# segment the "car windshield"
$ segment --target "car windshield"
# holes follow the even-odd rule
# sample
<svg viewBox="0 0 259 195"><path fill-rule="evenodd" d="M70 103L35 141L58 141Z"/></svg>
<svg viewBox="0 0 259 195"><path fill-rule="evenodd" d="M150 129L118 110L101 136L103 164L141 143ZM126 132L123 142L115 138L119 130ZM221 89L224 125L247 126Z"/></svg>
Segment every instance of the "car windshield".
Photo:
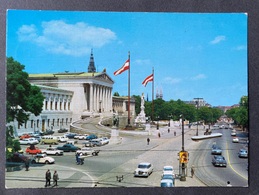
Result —
<svg viewBox="0 0 259 195"><path fill-rule="evenodd" d="M171 175L163 175L163 178L161 179L173 179L173 176Z"/></svg>
<svg viewBox="0 0 259 195"><path fill-rule="evenodd" d="M219 160L224 160L224 157L223 156L222 156L215 157Z"/></svg>
<svg viewBox="0 0 259 195"><path fill-rule="evenodd" d="M138 165L138 168L147 168L149 166L147 165L142 164Z"/></svg>

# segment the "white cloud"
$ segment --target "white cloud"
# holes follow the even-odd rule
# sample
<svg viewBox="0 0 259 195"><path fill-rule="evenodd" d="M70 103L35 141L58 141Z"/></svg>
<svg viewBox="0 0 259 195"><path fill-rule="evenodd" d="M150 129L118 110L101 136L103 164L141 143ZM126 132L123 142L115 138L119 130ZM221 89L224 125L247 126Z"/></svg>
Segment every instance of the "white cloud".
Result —
<svg viewBox="0 0 259 195"><path fill-rule="evenodd" d="M199 74L195 76L190 78L190 80L197 80L206 79L207 78L206 75L202 74Z"/></svg>
<svg viewBox="0 0 259 195"><path fill-rule="evenodd" d="M215 40L210 41L210 44L217 44L227 39L226 38L225 36L218 36L213 39Z"/></svg>
<svg viewBox="0 0 259 195"><path fill-rule="evenodd" d="M80 22L73 24L69 24L61 20L53 20L46 22L42 22L42 31L43 32L39 33L37 28L33 25L24 25L20 27L17 33L20 41L26 41L31 42L41 47L45 48L48 52L76 56L81 56L89 53L91 48L99 48L112 41L116 39L116 34L109 29L99 27L91 26L84 22Z"/></svg>

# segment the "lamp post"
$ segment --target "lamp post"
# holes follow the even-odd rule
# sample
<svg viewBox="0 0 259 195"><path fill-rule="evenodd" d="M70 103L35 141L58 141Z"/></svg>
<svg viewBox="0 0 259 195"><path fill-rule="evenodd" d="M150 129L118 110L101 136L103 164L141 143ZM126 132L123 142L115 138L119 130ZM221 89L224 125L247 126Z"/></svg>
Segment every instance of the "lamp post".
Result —
<svg viewBox="0 0 259 195"><path fill-rule="evenodd" d="M180 181L186 181L186 171L188 160L188 152L184 150L184 118L183 114L181 115L180 115L182 122L182 149L179 153L179 172L181 169L180 177Z"/></svg>
<svg viewBox="0 0 259 195"><path fill-rule="evenodd" d="M157 116L157 130L159 130L159 116Z"/></svg>
<svg viewBox="0 0 259 195"><path fill-rule="evenodd" d="M102 100L100 100L99 103L99 113L101 113L101 106Z"/></svg>
<svg viewBox="0 0 259 195"><path fill-rule="evenodd" d="M196 105L197 113L196 111L197 121L196 120L197 125L196 123L197 127L196 136L198 136L198 109L199 103L199 99L198 97L196 101Z"/></svg>

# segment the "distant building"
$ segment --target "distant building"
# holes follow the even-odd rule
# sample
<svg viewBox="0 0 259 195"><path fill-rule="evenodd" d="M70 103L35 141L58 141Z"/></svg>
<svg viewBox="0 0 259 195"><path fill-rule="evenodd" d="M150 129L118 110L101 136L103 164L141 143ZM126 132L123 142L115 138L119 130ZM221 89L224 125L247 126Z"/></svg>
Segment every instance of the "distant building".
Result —
<svg viewBox="0 0 259 195"><path fill-rule="evenodd" d="M206 102L204 99L205 98L193 98L193 100L189 101L185 101L186 104L190 104L195 106L195 107L199 106L197 107L202 107L206 106L207 107L211 107L211 105L207 103Z"/></svg>
<svg viewBox="0 0 259 195"><path fill-rule="evenodd" d="M163 99L163 92L161 88L159 89L157 89L156 92L156 99Z"/></svg>

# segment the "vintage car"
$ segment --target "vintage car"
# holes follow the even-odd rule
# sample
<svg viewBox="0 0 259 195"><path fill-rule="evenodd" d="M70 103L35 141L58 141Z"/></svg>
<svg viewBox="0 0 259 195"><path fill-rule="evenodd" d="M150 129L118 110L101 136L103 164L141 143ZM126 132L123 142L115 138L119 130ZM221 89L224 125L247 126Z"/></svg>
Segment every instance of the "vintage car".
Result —
<svg viewBox="0 0 259 195"><path fill-rule="evenodd" d="M38 144L39 142L37 139L33 138L26 138L22 140L19 140L19 142L22 146L23 145Z"/></svg>
<svg viewBox="0 0 259 195"><path fill-rule="evenodd" d="M220 155L214 155L212 159L212 164L215 166L223 167L227 167L227 163L224 157Z"/></svg>
<svg viewBox="0 0 259 195"><path fill-rule="evenodd" d="M67 144L69 143L65 144L62 146L58 146L57 149L59 150L63 150L65 152L70 152L70 151L74 152L80 149L79 147L72 145L74 144Z"/></svg>
<svg viewBox="0 0 259 195"><path fill-rule="evenodd" d="M55 147L49 147L47 148L42 150L42 153L49 155L63 155L63 151L61 150L59 150Z"/></svg>
<svg viewBox="0 0 259 195"><path fill-rule="evenodd" d="M137 168L134 172L134 176L137 177L137 176L142 177L148 177L153 171L153 165L151 163L145 162L143 162L139 164Z"/></svg>
<svg viewBox="0 0 259 195"><path fill-rule="evenodd" d="M82 150L78 150L77 149L76 154L88 155L97 156L100 150L93 150L92 148L84 147L82 148L80 149Z"/></svg>
<svg viewBox="0 0 259 195"><path fill-rule="evenodd" d="M54 158L50 157L45 154L37 154L31 161L32 164L38 164L36 163L43 164L54 164L55 162Z"/></svg>
<svg viewBox="0 0 259 195"><path fill-rule="evenodd" d="M30 145L30 146L26 148L25 152L28 154L37 154L43 152L37 147L34 146L36 145Z"/></svg>

